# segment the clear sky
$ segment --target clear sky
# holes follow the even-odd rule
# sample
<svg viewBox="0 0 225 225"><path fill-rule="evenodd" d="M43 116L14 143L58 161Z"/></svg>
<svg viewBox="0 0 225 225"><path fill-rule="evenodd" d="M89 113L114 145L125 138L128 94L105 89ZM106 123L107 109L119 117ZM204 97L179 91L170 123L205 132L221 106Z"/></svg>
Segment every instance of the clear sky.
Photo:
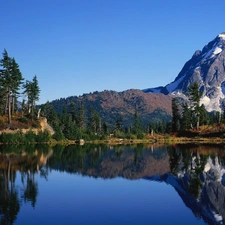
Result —
<svg viewBox="0 0 225 225"><path fill-rule="evenodd" d="M2 0L0 5L1 9L0 32L0 55L6 49L9 55L15 58L25 79L30 81L36 74L41 91L39 103L43 103L64 97L77 96L90 92L108 90L122 91L133 88L140 89L165 85L173 81L180 71L186 61L190 59L195 51L202 48L219 34L225 30L225 0Z"/></svg>

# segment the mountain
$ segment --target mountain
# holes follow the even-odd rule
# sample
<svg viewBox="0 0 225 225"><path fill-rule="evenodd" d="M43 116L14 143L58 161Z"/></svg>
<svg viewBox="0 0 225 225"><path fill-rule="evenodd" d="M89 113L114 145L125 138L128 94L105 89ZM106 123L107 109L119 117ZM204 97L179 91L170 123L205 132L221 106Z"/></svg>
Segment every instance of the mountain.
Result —
<svg viewBox="0 0 225 225"><path fill-rule="evenodd" d="M135 110L137 110L139 117L145 125L151 122L167 121L171 119L171 100L172 98L161 93L156 94L150 93L144 93L143 91L134 89L130 89L122 92L110 91L96 92L79 96L73 96L66 98L62 98L51 102L56 110L58 112L62 112L65 104L69 110L70 103L74 103L77 110L80 107L81 101L84 106L87 119L89 115L89 109L92 108L96 110L99 114L102 120L102 122L106 122L109 126L113 126L118 116L121 116L125 127L129 127L133 124L134 118Z"/></svg>
<svg viewBox="0 0 225 225"><path fill-rule="evenodd" d="M203 47L203 49L195 51L191 59L187 61L174 81L164 87L151 88L143 90L146 93L150 92L157 93L163 93L171 96L180 97L186 98L184 94L193 83L196 82L198 83L203 94L201 101L209 112L214 110L219 111L221 110L221 106L225 105L225 31L224 33L219 34L216 38Z"/></svg>
<svg viewBox="0 0 225 225"><path fill-rule="evenodd" d="M208 147L202 146L177 146L177 147L168 148L170 155L170 172L162 175L157 175L145 177L146 180L161 182L160 183L164 182L174 188L186 206L186 207L190 208L194 215L198 218L202 217L207 224L225 224L225 175L223 147L215 146L217 147L209 146ZM219 155L215 154L216 151Z"/></svg>

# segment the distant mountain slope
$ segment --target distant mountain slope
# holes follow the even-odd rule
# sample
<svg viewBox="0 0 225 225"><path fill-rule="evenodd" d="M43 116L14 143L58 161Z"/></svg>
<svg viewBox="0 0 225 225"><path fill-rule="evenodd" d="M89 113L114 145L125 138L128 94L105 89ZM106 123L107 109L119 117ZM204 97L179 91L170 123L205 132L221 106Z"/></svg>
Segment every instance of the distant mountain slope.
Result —
<svg viewBox="0 0 225 225"><path fill-rule="evenodd" d="M203 97L201 101L205 105L207 110L211 111L215 110L220 111L221 107L224 103L225 95L225 33L221 33L213 40L206 45L201 51L197 50L194 54L191 59L187 61L178 75L174 81L164 87L154 88L150 88L142 91L147 92L159 92L170 95L175 96L181 96L186 97L182 94L188 91L188 87L195 82L199 83L200 88L203 93Z"/></svg>
<svg viewBox="0 0 225 225"><path fill-rule="evenodd" d="M62 98L51 102L55 108L57 112L62 112L64 105L65 105L69 108L70 104L73 102L78 110L81 102L83 103L86 111L86 115L88 118L88 112L90 107L93 107L100 115L102 119L102 122L105 122L110 125L114 125L117 117L120 116L122 117L124 126L131 126L133 123L133 121L135 110L137 110L140 119L146 124L150 122L164 121L168 121L171 117L171 100L172 98L161 93L157 94L149 93L145 93L140 90L131 89L123 92L110 91L96 92L88 94L85 94L79 97L73 96L66 98Z"/></svg>

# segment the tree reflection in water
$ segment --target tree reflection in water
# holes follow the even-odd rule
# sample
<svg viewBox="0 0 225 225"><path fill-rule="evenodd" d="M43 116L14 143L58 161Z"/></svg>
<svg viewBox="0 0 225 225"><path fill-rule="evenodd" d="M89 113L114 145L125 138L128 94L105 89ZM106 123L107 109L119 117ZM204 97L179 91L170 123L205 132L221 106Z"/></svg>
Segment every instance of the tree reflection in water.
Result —
<svg viewBox="0 0 225 225"><path fill-rule="evenodd" d="M187 145L165 146L148 146L140 145L113 146L99 145L85 145L81 146L73 145L65 147L56 145L53 149L47 146L20 146L20 148L13 146L5 146L0 149L0 224L12 224L16 221L21 205L29 203L34 209L38 200L38 184L34 176L38 174L45 179L48 180L49 171L54 170L86 176L99 177L106 179L118 177L122 177L126 179L143 179L164 182L174 187L186 206L191 209L195 216L203 218L210 224L223 223L225 216L225 171L224 167L225 161L225 154L222 146L203 146ZM20 176L22 187L15 186L16 176Z"/></svg>
<svg viewBox="0 0 225 225"><path fill-rule="evenodd" d="M47 159L53 152L47 147L41 146L41 150L38 149L38 146L31 146L23 146L23 148L15 146L1 146L2 148L0 151L0 224L7 225L12 224L16 221L22 202L30 202L34 208L37 200L38 190L38 185L35 179L35 173L39 173L42 175L46 176L45 172L41 167L45 165ZM15 183L17 171L21 174L21 179L23 186L22 188L18 187Z"/></svg>

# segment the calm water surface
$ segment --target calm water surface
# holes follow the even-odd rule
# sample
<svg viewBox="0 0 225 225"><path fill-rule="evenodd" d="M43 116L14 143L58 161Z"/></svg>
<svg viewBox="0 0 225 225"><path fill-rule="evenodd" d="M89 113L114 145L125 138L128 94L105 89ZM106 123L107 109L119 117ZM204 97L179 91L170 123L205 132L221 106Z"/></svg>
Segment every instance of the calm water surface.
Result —
<svg viewBox="0 0 225 225"><path fill-rule="evenodd" d="M167 224L224 224L225 210L225 151L222 146L200 146L186 145L157 147L140 145L136 146L121 146L117 147L85 145L81 146L56 147L52 148L45 146L26 146L18 148L12 146L1 148L0 154L0 224L89 224Z"/></svg>

